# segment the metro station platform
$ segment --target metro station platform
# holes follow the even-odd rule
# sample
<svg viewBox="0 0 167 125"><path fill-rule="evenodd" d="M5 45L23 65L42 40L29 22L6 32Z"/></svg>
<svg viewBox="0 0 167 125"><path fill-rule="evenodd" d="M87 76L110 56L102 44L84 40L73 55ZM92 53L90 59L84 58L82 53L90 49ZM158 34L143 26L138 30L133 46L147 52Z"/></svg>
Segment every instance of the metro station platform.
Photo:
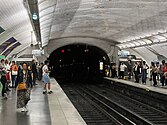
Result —
<svg viewBox="0 0 167 125"><path fill-rule="evenodd" d="M55 79L51 79L53 94L43 95L42 92L42 83L38 81L38 85L34 87L32 91L31 98L30 102L28 104L28 108L29 112L25 113L23 113L20 111L16 109L16 92L13 88L11 92L10 91L8 96L8 100L0 100L0 125L86 125L86 124L73 105L58 84Z"/></svg>
<svg viewBox="0 0 167 125"><path fill-rule="evenodd" d="M167 97L167 90L166 88L162 88L157 86L157 87L152 86L152 84L149 80L146 85L140 83L136 83L131 81L119 79L112 78L106 77L104 79L104 83L109 85L112 90L127 96L131 98L139 101L143 103L153 107L162 111L167 112L167 101L166 103Z"/></svg>
<svg viewBox="0 0 167 125"><path fill-rule="evenodd" d="M103 78L106 79L116 82L114 83L120 83L135 87L148 91L158 92L156 93L158 93L167 95L167 88L164 87L162 88L158 86L155 87L150 84L152 84L151 81L147 81L147 83L146 84L136 83L132 81L119 79L107 77Z"/></svg>

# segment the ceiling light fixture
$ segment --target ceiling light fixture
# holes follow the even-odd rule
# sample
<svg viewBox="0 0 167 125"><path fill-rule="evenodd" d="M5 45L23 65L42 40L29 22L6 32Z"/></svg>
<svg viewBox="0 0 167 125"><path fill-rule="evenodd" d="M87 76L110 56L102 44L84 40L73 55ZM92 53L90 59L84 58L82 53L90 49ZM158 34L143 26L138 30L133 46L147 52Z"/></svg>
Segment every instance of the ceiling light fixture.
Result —
<svg viewBox="0 0 167 125"><path fill-rule="evenodd" d="M32 18L34 20L38 20L38 16L37 13L33 13Z"/></svg>

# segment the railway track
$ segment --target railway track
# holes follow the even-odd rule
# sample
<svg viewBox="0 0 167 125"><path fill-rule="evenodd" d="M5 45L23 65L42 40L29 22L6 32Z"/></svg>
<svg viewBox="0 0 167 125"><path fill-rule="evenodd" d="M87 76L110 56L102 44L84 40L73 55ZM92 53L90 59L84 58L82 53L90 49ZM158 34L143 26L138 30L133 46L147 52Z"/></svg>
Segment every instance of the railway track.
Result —
<svg viewBox="0 0 167 125"><path fill-rule="evenodd" d="M65 85L66 86L62 86L62 87L64 91L67 95L73 104L75 106L82 117L88 125L119 125L119 121L118 121L114 118L111 116L111 117L106 114L104 110L91 100L84 94L80 92L78 92L78 90L74 87L69 86Z"/></svg>
<svg viewBox="0 0 167 125"><path fill-rule="evenodd" d="M105 86L84 85L77 85L73 86L63 87L64 90L72 102L78 110L83 118L87 123L89 125L141 125L167 125L167 113L158 110L142 103L118 93Z"/></svg>
<svg viewBox="0 0 167 125"><path fill-rule="evenodd" d="M99 94L105 98L119 104L125 108L126 108L132 112L132 113L136 114L142 118L142 119L146 119L148 121L152 124L157 125L167 125L167 113L156 109L152 107L135 100L121 94L112 90L107 86L108 87L97 86L99 87L94 86L90 86L86 88L90 90L88 91L93 91L95 95L96 94ZM133 119L132 120L133 122Z"/></svg>

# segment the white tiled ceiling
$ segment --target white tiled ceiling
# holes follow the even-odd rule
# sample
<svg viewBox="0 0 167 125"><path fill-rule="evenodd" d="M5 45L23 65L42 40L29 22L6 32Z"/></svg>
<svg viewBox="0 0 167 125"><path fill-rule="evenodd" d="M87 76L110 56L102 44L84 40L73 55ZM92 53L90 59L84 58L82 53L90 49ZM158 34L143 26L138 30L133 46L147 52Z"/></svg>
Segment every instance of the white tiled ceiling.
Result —
<svg viewBox="0 0 167 125"><path fill-rule="evenodd" d="M41 18L43 15L51 17L50 19L51 27L50 39L66 36L71 36L75 35L76 36L80 35L93 36L97 36L106 37L113 40L121 42L141 37L147 34L148 35L161 31L166 30L166 16L165 18L166 13L167 1L165 0L56 0L46 0L42 2L40 1L39 7L41 12L40 11ZM52 16L51 12L55 13ZM43 23L41 26L41 28L43 27ZM41 21L42 22L42 18Z"/></svg>
<svg viewBox="0 0 167 125"><path fill-rule="evenodd" d="M17 41L21 43L22 45L18 47L18 48L13 51L13 53L17 53L17 51L18 51L23 48L23 47L28 46L31 44L31 31L33 31L31 23L29 18L28 13L24 5L23 0L0 0L0 24L5 30L5 32L1 34L0 35L0 44L4 42L8 39L12 37L14 37ZM35 36L33 33L34 45L35 43Z"/></svg>
<svg viewBox="0 0 167 125"><path fill-rule="evenodd" d="M167 30L167 0L38 0L39 13L40 17L40 25L42 41L43 45L47 45L49 40L54 39L65 37L80 36L94 37L103 38L109 41L116 41L124 44L120 46L129 47L133 47L137 45L142 45L152 43L149 39L150 39L157 43L160 41L164 41L165 37L161 36L155 36L148 39L139 39L146 36L150 36L159 32L163 32ZM6 31L5 35L0 35L0 40L5 41L8 37L12 35L19 38L21 43L26 44L30 39L30 32L32 29L28 15L22 0L0 0L0 24ZM161 47L161 51L157 50L158 53L163 53L167 50ZM154 45L153 49L159 49L159 45ZM140 49L135 49L140 53L142 50L142 46ZM131 40L135 40L131 43L127 43L125 42ZM144 47L145 52L148 51ZM25 18L18 18L23 17Z"/></svg>

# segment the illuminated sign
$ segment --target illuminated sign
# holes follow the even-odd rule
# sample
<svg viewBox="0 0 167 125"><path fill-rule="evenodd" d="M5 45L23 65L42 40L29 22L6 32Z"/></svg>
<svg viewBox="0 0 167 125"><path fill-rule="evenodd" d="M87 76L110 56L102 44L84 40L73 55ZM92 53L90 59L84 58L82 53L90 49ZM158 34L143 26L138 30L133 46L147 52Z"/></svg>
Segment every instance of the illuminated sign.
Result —
<svg viewBox="0 0 167 125"><path fill-rule="evenodd" d="M100 70L103 70L103 62L100 62Z"/></svg>

